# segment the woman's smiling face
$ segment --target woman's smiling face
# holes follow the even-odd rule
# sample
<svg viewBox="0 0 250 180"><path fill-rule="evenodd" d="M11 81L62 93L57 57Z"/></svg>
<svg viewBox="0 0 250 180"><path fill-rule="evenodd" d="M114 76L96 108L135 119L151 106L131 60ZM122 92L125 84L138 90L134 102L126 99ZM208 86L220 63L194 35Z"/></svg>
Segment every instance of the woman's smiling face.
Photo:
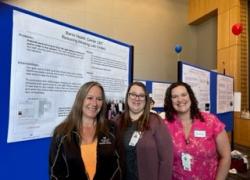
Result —
<svg viewBox="0 0 250 180"><path fill-rule="evenodd" d="M191 103L190 97L187 90L184 86L178 86L174 88L173 87L171 94L172 104L177 113L185 113L190 111Z"/></svg>
<svg viewBox="0 0 250 180"><path fill-rule="evenodd" d="M133 85L130 89L130 91L128 93L128 104L130 113L135 114L139 114L143 112L145 107L146 101L146 92L144 92L143 88L139 86L135 85Z"/></svg>
<svg viewBox="0 0 250 180"><path fill-rule="evenodd" d="M89 91L87 94L86 98L84 100L82 109L83 113L83 118L94 119L95 119L97 115L100 111L102 107L103 103L102 90L97 86L93 86Z"/></svg>

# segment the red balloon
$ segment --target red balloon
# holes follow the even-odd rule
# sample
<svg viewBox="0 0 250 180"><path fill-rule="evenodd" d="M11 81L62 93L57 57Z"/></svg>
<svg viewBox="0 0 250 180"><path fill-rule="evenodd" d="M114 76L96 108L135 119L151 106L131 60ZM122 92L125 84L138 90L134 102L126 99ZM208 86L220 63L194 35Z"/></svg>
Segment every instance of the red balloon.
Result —
<svg viewBox="0 0 250 180"><path fill-rule="evenodd" d="M243 29L242 25L239 23L237 23L233 25L232 28L232 33L235 35L240 35Z"/></svg>

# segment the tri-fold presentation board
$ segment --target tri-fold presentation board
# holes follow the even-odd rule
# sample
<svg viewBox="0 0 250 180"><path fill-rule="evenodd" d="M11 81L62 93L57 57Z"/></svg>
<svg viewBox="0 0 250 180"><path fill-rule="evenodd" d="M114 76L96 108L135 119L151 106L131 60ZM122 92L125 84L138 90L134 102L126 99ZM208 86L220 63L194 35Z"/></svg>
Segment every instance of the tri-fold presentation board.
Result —
<svg viewBox="0 0 250 180"><path fill-rule="evenodd" d="M154 101L155 101L154 108L157 112L162 112L164 107L164 102L165 94L167 89L171 84L171 82L167 81L161 81L143 80L136 79L133 81L139 81L145 84L146 87L148 92Z"/></svg>
<svg viewBox="0 0 250 180"><path fill-rule="evenodd" d="M69 112L73 103L76 93L82 84L88 81L99 81L104 87L107 99L119 101L123 100L127 87L132 80L133 50L133 46L53 19L22 9L4 3L0 3L0 53L1 93L0 112L1 116L0 121L0 146L1 152L0 179L12 179L41 180L48 179L48 153L51 134L56 125L63 121Z"/></svg>
<svg viewBox="0 0 250 180"><path fill-rule="evenodd" d="M218 116L218 117L226 126L227 131L233 131L233 107L234 81L232 77L212 71L203 68L195 65L193 65L179 60L178 65L178 80L188 83L192 88L198 101L200 110L210 112Z"/></svg>

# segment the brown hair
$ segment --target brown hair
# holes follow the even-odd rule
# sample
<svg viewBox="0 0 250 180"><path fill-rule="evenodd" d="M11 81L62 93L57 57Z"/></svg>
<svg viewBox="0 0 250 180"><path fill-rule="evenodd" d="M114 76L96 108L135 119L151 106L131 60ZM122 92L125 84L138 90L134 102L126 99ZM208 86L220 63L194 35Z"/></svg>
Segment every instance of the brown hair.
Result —
<svg viewBox="0 0 250 180"><path fill-rule="evenodd" d="M96 129L95 138L100 130L101 131L105 132L107 131L106 122L106 118L105 118L107 106L106 101L104 90L101 84L97 82L93 81L91 81L82 85L81 87L77 93L73 105L69 114L64 121L55 128L54 133L56 135L66 135L66 139L71 142L71 135L72 131L75 131L81 136L82 116L82 109L83 103L89 91L92 87L96 86L100 88L102 92L102 96L103 102L100 112L97 115Z"/></svg>
<svg viewBox="0 0 250 180"><path fill-rule="evenodd" d="M131 87L136 86L138 86L142 88L145 94L145 104L144 111L140 118L138 120L138 125L137 130L142 131L143 131L149 128L149 123L150 105L150 101L148 93L144 84L140 82L135 82L131 83L127 90L126 94L125 103L124 113L122 115L121 125L121 129L123 129L123 130L127 128L129 123L131 122L131 117L130 119L129 111L128 98Z"/></svg>
<svg viewBox="0 0 250 180"><path fill-rule="evenodd" d="M191 87L187 83L183 82L175 82L170 85L166 91L165 95L164 104L164 109L167 120L171 122L174 120L174 114L176 114L177 113L172 104L172 94L171 94L173 89L179 86L181 86L185 87L189 95L191 101L191 105L190 109L191 113L190 112L191 119L198 118L202 121L204 121L204 119L199 110L198 106L198 102Z"/></svg>

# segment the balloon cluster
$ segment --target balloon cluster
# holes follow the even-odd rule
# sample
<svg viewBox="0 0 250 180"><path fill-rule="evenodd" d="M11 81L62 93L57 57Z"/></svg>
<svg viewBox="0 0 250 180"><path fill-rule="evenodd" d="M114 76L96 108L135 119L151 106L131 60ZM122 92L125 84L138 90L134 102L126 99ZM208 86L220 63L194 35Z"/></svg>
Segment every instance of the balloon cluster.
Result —
<svg viewBox="0 0 250 180"><path fill-rule="evenodd" d="M238 23L237 23L233 25L232 28L232 33L237 36L240 35L243 30L242 24Z"/></svg>

